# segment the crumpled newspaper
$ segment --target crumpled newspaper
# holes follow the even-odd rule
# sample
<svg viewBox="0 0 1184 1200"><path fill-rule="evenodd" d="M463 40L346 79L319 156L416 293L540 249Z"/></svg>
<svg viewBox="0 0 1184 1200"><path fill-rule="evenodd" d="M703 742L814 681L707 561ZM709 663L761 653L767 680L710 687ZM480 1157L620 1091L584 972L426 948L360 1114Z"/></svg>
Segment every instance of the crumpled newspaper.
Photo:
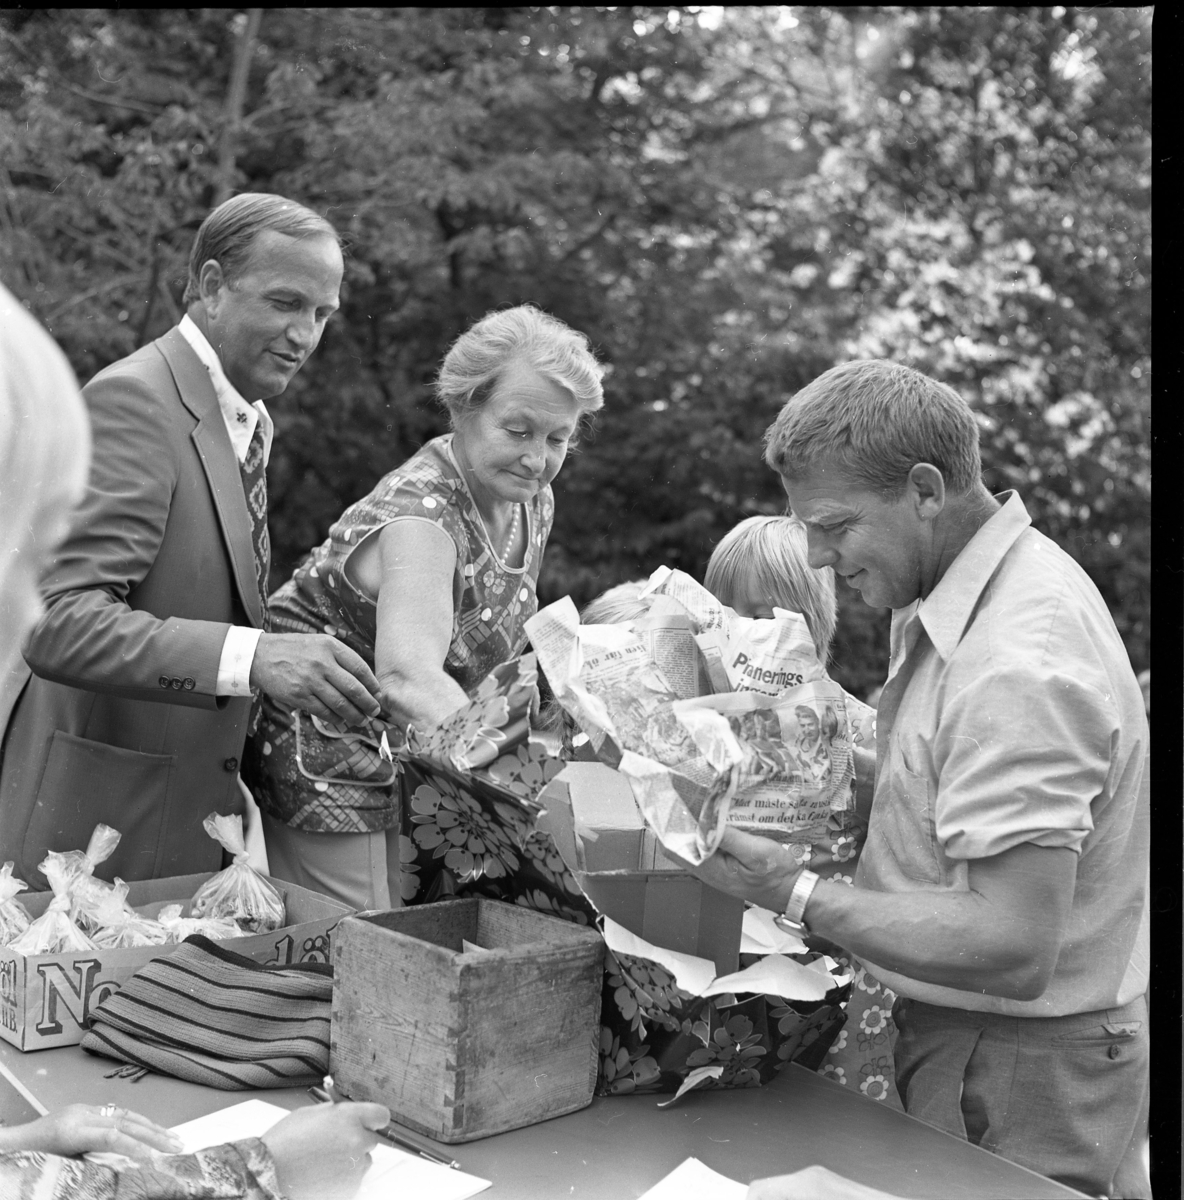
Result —
<svg viewBox="0 0 1184 1200"><path fill-rule="evenodd" d="M660 567L642 593L653 598L647 618L618 625L582 625L569 597L545 607L525 627L557 699L578 723L600 760L627 775L642 814L668 850L694 864L710 856L729 822L783 839L808 837L824 828L828 814L851 807L853 770L849 725L843 689L828 679L802 616L777 609L772 620L741 618L685 573Z"/></svg>

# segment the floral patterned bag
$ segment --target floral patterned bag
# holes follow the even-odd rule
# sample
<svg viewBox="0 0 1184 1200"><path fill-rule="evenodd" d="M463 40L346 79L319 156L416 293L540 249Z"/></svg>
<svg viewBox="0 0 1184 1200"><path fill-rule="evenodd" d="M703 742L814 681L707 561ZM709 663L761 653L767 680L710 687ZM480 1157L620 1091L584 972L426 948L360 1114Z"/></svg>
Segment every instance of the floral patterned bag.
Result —
<svg viewBox="0 0 1184 1200"><path fill-rule="evenodd" d="M402 893L405 904L427 903L451 895L484 896L518 904L582 924L594 925L598 914L566 867L549 834L533 829L542 790L566 765L539 742L527 740L527 716L537 677L532 654L497 668L479 688L470 704L425 737L412 730L400 752ZM646 959L606 952L598 1094L677 1092L695 1071L701 1086L716 1088L759 1086L793 1061L817 1070L845 1020L843 1007L851 985L833 988L820 1002L801 1002L773 996L695 996L680 990L663 967Z"/></svg>

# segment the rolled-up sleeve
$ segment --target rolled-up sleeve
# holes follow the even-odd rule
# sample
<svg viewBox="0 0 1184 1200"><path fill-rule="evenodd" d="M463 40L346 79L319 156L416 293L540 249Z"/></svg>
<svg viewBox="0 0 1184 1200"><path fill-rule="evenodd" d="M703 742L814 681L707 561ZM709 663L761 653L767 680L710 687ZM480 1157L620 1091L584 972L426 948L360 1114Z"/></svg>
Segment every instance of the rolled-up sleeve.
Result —
<svg viewBox="0 0 1184 1200"><path fill-rule="evenodd" d="M1105 789L1118 727L1117 707L1096 689L1068 675L1038 668L986 672L951 698L942 712L932 747L937 786L934 808L935 834L945 853L951 859L976 859L994 856L1023 843L1080 850L1094 827L1091 804Z"/></svg>

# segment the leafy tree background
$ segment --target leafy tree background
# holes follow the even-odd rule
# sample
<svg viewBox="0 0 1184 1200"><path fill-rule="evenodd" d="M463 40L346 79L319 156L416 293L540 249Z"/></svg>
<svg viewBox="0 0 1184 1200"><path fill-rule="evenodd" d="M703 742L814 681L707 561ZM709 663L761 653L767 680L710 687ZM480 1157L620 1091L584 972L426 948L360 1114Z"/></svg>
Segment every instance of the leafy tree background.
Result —
<svg viewBox="0 0 1184 1200"><path fill-rule="evenodd" d="M625 8L161 9L6 10L0 14L0 277L56 335L82 379L163 332L179 319L187 253L199 221L214 203L238 190L280 191L327 213L349 241L345 301L315 357L272 408L279 430L270 473L275 584L319 541L339 511L445 425L429 396L431 376L452 338L490 308L531 300L586 332L610 367L603 419L557 481L558 514L540 588L544 602L570 592L579 604L607 586L665 563L699 574L715 541L742 516L784 509L777 478L760 463L761 435L787 397L825 368L852 357L892 356L954 384L977 407L989 486L1020 488L1038 525L1078 558L1110 603L1136 670L1149 665L1150 8L658 7ZM835 675L863 695L886 674L886 616L843 594Z"/></svg>

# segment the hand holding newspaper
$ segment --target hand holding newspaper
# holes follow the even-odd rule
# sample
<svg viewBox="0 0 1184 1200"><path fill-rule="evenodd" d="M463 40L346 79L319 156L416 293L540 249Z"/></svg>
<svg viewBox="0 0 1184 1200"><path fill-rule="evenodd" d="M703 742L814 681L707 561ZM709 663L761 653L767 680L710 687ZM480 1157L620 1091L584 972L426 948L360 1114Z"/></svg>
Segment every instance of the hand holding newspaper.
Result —
<svg viewBox="0 0 1184 1200"><path fill-rule="evenodd" d="M569 597L540 610L526 628L556 697L587 736L599 759L629 777L640 811L668 850L696 865L712 854L728 822L786 840L807 838L824 827L829 814L851 806L852 755L844 692L827 677L802 616L777 609L772 620L741 618L685 573L660 567L642 594L651 601L647 616L625 624L583 626Z"/></svg>

